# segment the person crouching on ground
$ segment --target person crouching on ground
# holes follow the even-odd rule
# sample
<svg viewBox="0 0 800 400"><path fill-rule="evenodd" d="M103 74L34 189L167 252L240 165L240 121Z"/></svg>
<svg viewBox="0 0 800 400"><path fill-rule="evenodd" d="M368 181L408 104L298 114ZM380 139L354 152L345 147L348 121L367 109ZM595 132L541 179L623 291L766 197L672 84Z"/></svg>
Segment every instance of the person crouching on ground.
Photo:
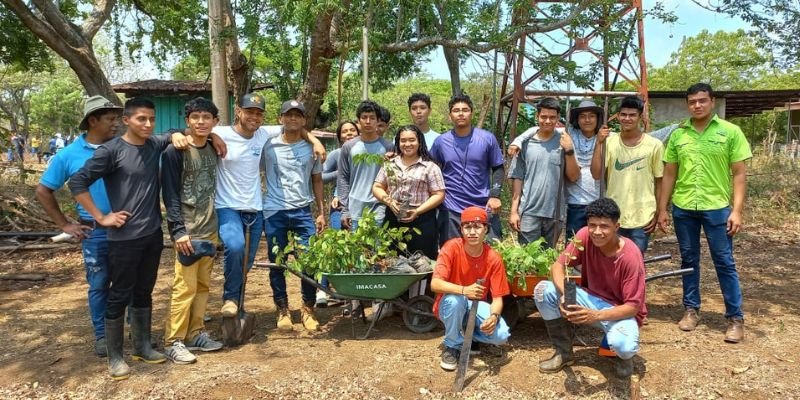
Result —
<svg viewBox="0 0 800 400"><path fill-rule="evenodd" d="M472 351L478 351L477 342L498 345L505 343L510 335L509 328L501 316L503 305L503 297L510 293L505 267L501 258L484 240L489 230L487 212L482 208L473 206L465 208L460 217L462 237L449 240L440 250L430 288L437 294L433 308L434 312L445 325L444 348L440 364L443 369L451 371L456 369L461 347L464 341L464 329L472 301L479 301L476 317ZM477 283L478 278L485 279L482 285Z"/></svg>
<svg viewBox="0 0 800 400"><path fill-rule="evenodd" d="M196 356L189 350L206 352L219 350L223 347L222 343L211 339L205 331L203 317L206 311L209 294L209 286L218 236L218 223L214 205L217 160L217 156L208 138L212 129L218 122L218 109L211 101L203 98L197 98L185 103L186 124L189 128L189 148L182 152L171 145L163 152L161 174L163 200L167 213L168 228L176 249L175 271L169 312L165 329L165 355L176 364L188 364L196 362Z"/></svg>
<svg viewBox="0 0 800 400"><path fill-rule="evenodd" d="M589 204L586 209L587 227L582 228L575 236L581 245L571 242L551 268L552 282L546 281L538 284L534 292L534 298L556 350L554 356L539 363L539 370L544 373L554 373L574 363L573 349L574 327L570 324L594 326L604 330L610 347L618 356L616 374L621 378L629 377L633 370L632 359L639 349L639 330L644 314L645 284L645 272L642 254L634 242L618 235L620 210L614 200L602 198ZM565 266L582 265L581 272L582 285L577 288L576 305L564 305Z"/></svg>

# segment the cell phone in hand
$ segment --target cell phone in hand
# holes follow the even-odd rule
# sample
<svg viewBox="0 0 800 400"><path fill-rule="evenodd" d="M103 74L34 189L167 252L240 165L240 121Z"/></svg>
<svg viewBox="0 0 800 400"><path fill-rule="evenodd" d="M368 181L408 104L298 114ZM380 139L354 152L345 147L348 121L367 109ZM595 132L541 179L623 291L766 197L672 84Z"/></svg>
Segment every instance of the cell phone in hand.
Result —
<svg viewBox="0 0 800 400"><path fill-rule="evenodd" d="M564 286L564 299L565 307L571 305L576 305L577 301L576 296L577 298L577 286L575 281L565 277Z"/></svg>

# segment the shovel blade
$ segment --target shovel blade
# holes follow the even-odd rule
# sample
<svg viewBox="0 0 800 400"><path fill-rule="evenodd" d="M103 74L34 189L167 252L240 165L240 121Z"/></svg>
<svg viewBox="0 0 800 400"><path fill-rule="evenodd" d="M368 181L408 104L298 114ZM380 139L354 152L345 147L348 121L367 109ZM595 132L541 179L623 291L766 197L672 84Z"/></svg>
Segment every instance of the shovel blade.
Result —
<svg viewBox="0 0 800 400"><path fill-rule="evenodd" d="M223 343L228 347L235 347L244 344L252 338L254 331L255 319L253 314L243 313L236 317L223 317L222 325Z"/></svg>

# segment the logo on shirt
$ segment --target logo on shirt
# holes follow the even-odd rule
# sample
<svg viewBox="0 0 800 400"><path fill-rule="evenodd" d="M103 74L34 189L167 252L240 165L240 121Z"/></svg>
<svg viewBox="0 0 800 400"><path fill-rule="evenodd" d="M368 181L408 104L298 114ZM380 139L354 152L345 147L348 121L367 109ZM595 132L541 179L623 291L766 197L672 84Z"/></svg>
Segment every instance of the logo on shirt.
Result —
<svg viewBox="0 0 800 400"><path fill-rule="evenodd" d="M621 171L645 159L647 157L642 157L640 158L635 159L625 162L620 162L618 158L615 162L615 168L617 171Z"/></svg>

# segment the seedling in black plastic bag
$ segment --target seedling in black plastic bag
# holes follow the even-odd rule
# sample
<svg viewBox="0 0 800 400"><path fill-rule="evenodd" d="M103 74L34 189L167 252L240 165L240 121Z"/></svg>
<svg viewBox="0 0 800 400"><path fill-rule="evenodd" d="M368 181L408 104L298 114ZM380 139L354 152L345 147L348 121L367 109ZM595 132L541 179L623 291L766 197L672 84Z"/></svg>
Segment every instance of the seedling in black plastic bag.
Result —
<svg viewBox="0 0 800 400"><path fill-rule="evenodd" d="M576 305L577 301L576 296L577 298L577 286L575 281L570 279L567 277L564 282L564 303L565 307L571 305Z"/></svg>

